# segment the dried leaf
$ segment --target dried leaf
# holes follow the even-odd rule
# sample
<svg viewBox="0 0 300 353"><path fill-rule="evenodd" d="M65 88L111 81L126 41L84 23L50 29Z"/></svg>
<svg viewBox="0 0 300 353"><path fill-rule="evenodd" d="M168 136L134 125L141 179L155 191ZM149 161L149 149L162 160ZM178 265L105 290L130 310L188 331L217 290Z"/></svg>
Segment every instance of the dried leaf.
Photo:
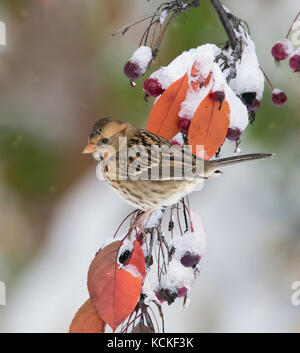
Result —
<svg viewBox="0 0 300 353"><path fill-rule="evenodd" d="M178 123L179 119L178 114L181 109L181 103L185 100L188 87L188 76L186 73L184 76L176 81L166 89L164 93L160 96L154 105L149 116L147 124L147 130L157 134L169 140L176 135L179 131L178 127Z"/></svg>
<svg viewBox="0 0 300 353"><path fill-rule="evenodd" d="M204 159L207 160L211 158L218 150L224 141L228 131L230 120L230 108L228 102L225 100L223 101L220 110L220 103L215 101L212 97L210 92L198 107L192 119L188 135L189 146L191 144L193 153L202 156L201 152L204 153ZM203 146L204 150L198 149L197 151L196 146Z"/></svg>
<svg viewBox="0 0 300 353"><path fill-rule="evenodd" d="M92 304L90 298L80 307L72 321L70 326L69 333L104 333L106 324L99 316L94 305Z"/></svg>
<svg viewBox="0 0 300 353"><path fill-rule="evenodd" d="M145 261L143 253L138 242L134 241L134 249L128 261L120 269L117 262L120 247L123 242L117 241L110 244L100 251L95 257L90 267L88 275L88 287L92 303L95 305L98 313L105 322L111 326L114 331L127 317L134 309L139 299L145 275Z"/></svg>

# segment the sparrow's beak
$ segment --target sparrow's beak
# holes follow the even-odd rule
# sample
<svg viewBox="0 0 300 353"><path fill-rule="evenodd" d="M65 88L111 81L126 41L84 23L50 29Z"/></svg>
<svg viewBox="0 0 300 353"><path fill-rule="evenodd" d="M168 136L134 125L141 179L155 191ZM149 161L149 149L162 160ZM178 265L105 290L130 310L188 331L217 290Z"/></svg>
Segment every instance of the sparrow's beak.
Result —
<svg viewBox="0 0 300 353"><path fill-rule="evenodd" d="M93 145L95 144L88 143L85 147L83 151L81 152L84 154L94 153L97 149L97 145Z"/></svg>

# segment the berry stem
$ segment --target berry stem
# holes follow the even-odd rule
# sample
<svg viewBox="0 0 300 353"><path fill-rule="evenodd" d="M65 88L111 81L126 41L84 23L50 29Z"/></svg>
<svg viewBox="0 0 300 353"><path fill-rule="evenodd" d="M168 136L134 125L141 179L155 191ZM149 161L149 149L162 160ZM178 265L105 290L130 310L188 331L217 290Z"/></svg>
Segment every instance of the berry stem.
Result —
<svg viewBox="0 0 300 353"><path fill-rule="evenodd" d="M160 15L161 15L161 12L166 8L162 8L166 5L165 4L161 4L157 9L155 12L155 13L150 22L149 28L149 30L152 25L154 21L155 17L155 16ZM145 38L145 46L146 44L148 39L149 33L149 31L148 31ZM159 23L159 18L158 21ZM155 27L154 30L155 32Z"/></svg>
<svg viewBox="0 0 300 353"><path fill-rule="evenodd" d="M123 35L132 27L140 23L152 18L153 19L155 17L160 16L160 14L151 14L153 15L146 16L127 25L123 26L119 28L113 32L111 33L113 37L114 36L121 32Z"/></svg>
<svg viewBox="0 0 300 353"><path fill-rule="evenodd" d="M155 58L157 54L162 41L165 33L167 29L173 20L179 13L175 9L172 14L169 16L168 20L163 29L160 30L160 35L159 37L156 41L153 47L153 55Z"/></svg>
<svg viewBox="0 0 300 353"><path fill-rule="evenodd" d="M147 37L150 30L153 25L159 23L159 20L155 20L157 21L151 22L151 23L146 29L142 36L141 41L140 39L139 47L142 46L143 41L146 35L146 39ZM146 45L146 40L145 40L144 44Z"/></svg>
<svg viewBox="0 0 300 353"><path fill-rule="evenodd" d="M296 21L300 15L300 11L299 11L291 25L288 32L286 36L286 38L287 40L289 36L293 26Z"/></svg>
<svg viewBox="0 0 300 353"><path fill-rule="evenodd" d="M268 77L260 65L259 67L260 69L264 75L264 76L266 79L272 90L273 92L274 87Z"/></svg>

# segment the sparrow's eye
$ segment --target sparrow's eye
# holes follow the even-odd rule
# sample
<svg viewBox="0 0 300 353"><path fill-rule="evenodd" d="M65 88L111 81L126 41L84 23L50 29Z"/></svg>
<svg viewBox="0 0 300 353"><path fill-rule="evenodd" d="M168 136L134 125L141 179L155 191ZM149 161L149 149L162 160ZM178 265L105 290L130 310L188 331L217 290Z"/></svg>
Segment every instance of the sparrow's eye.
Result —
<svg viewBox="0 0 300 353"><path fill-rule="evenodd" d="M107 144L109 142L109 138L103 138L102 141L103 144Z"/></svg>

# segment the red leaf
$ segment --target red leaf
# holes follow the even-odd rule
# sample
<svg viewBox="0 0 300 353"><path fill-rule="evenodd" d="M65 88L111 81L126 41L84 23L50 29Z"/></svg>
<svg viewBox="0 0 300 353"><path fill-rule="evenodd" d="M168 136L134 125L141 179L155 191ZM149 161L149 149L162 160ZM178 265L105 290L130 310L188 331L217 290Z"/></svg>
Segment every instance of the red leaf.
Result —
<svg viewBox="0 0 300 353"><path fill-rule="evenodd" d="M90 299L83 304L74 317L70 326L69 333L104 333L106 324L99 316L94 305L92 304Z"/></svg>
<svg viewBox="0 0 300 353"><path fill-rule="evenodd" d="M142 249L138 241L136 240L133 242L134 248L129 259L125 264L135 266L138 271L142 276L143 280L144 279L146 274L145 261L144 254Z"/></svg>
<svg viewBox="0 0 300 353"><path fill-rule="evenodd" d="M210 92L198 107L192 119L188 134L189 146L191 144L193 155L202 151L196 150L196 146L203 145L204 149L204 159L207 160L211 158L218 150L224 141L228 131L230 120L229 121L230 109L228 102L224 100L221 106L221 110L219 110L220 103L213 100Z"/></svg>
<svg viewBox="0 0 300 353"><path fill-rule="evenodd" d="M178 123L179 119L178 114L181 109L181 104L185 99L188 88L188 76L186 73L184 76L176 81L166 89L164 93L160 96L154 105L149 116L147 124L147 130L157 134L169 140L176 135L179 131L178 127Z"/></svg>
<svg viewBox="0 0 300 353"><path fill-rule="evenodd" d="M104 321L112 327L113 331L121 324L134 309L139 299L145 274L145 261L143 253L138 242L134 241L134 249L127 263L120 269L117 262L120 247L123 242L117 241L110 244L100 251L95 257L90 267L88 275L88 287L92 303L95 305L98 313ZM135 267L130 267L130 265Z"/></svg>

